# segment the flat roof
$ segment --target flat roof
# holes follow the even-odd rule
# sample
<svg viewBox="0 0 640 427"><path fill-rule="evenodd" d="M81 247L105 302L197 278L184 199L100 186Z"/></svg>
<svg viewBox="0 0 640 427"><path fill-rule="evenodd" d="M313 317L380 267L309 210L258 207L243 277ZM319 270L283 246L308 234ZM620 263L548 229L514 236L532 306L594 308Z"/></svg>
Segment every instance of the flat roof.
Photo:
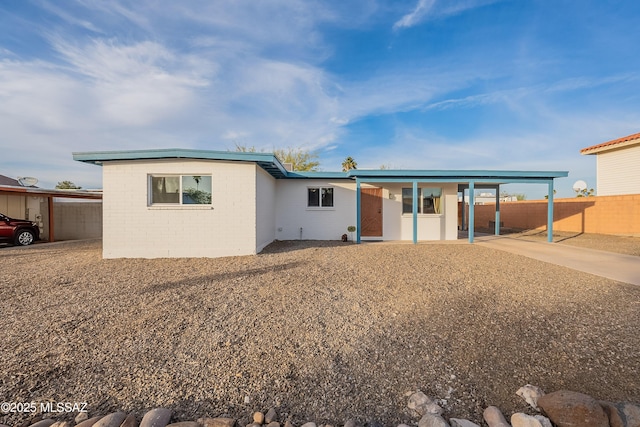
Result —
<svg viewBox="0 0 640 427"><path fill-rule="evenodd" d="M277 157L272 153L242 152L182 149L173 148L169 149L82 152L72 152L74 160L92 164L101 165L106 162L164 159L187 159L254 162L277 179L356 179L364 182L410 180L434 181L438 180L449 181L460 180L464 181L468 180L490 182L498 182L513 181L529 182L539 180L546 180L568 176L568 171L511 171L489 170L423 170L353 169L346 172L316 171L307 172L299 171L287 171Z"/></svg>
<svg viewBox="0 0 640 427"><path fill-rule="evenodd" d="M8 185L0 185L0 194L27 195L34 196L68 198L97 199L102 199L102 193L99 191L93 191L78 189L44 189L36 187L10 186Z"/></svg>
<svg viewBox="0 0 640 427"><path fill-rule="evenodd" d="M640 133L630 135L595 145L585 148L580 151L581 154L586 155L596 154L602 152L625 147L633 145L640 144Z"/></svg>

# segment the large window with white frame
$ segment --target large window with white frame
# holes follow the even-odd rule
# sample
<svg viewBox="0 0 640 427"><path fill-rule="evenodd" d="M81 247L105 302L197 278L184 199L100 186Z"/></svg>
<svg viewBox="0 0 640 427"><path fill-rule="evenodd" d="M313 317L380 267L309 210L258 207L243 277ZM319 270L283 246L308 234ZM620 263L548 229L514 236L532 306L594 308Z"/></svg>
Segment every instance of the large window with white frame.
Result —
<svg viewBox="0 0 640 427"><path fill-rule="evenodd" d="M442 188L418 188L418 208L417 210L418 214L441 214L442 212L441 202ZM413 188L402 188L402 214L413 214Z"/></svg>
<svg viewBox="0 0 640 427"><path fill-rule="evenodd" d="M307 208L334 208L334 187L307 187Z"/></svg>
<svg viewBox="0 0 640 427"><path fill-rule="evenodd" d="M211 175L149 175L149 205L211 205L212 201L212 184Z"/></svg>

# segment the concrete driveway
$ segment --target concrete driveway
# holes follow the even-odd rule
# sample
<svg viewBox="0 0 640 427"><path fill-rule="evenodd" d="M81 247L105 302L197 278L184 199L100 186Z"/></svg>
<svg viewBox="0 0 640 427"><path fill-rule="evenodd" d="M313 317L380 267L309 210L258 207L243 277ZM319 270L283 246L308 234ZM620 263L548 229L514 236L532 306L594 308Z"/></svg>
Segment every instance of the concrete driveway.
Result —
<svg viewBox="0 0 640 427"><path fill-rule="evenodd" d="M476 243L484 246L517 254L584 272L619 281L636 285L640 285L640 257L584 248L545 242L534 242L502 236L483 236L476 238Z"/></svg>

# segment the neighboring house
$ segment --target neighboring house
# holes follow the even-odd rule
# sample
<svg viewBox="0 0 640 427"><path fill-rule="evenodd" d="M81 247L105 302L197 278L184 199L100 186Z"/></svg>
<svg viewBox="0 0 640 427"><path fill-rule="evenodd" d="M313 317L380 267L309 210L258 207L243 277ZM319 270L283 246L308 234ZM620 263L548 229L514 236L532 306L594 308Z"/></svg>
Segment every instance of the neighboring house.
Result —
<svg viewBox="0 0 640 427"><path fill-rule="evenodd" d="M18 181L0 174L0 212L12 218L29 220L37 223L40 230L40 238L47 241L92 238L101 238L101 207L95 204L85 204L77 203L73 205L60 202L68 199L100 201L102 194L94 191L46 189L36 187L32 185L25 186Z"/></svg>
<svg viewBox="0 0 640 427"><path fill-rule="evenodd" d="M638 133L621 138L585 148L581 150L581 154L586 155L596 155L597 173L596 195L600 196L634 194L640 194L640 133Z"/></svg>
<svg viewBox="0 0 640 427"><path fill-rule="evenodd" d="M489 185L499 191L499 184L511 182L547 183L552 190L554 178L567 176L568 172L384 170L353 169L347 172L289 172L273 154L175 149L73 153L74 160L101 165L103 169L103 258L135 257L213 257L254 254L275 240L339 240L349 226L356 225L356 240L456 240L458 236L457 212L459 191L468 187L472 206L474 189ZM471 219L469 240L473 241L473 223ZM548 204L552 211L552 197Z"/></svg>

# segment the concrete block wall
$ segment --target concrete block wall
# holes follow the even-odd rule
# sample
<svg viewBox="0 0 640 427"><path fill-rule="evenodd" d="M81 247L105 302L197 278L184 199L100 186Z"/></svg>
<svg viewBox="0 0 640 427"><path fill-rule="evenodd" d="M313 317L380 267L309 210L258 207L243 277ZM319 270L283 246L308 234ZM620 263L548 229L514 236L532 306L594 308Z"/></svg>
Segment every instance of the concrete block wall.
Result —
<svg viewBox="0 0 640 427"><path fill-rule="evenodd" d="M559 231L622 235L640 235L640 194L633 195L605 196L559 199L554 199L554 230ZM547 200L504 202L500 204L501 210L501 221L505 227L524 230L535 229L546 229L547 219ZM475 227L480 228L488 228L489 221L495 221L495 204L475 205Z"/></svg>
<svg viewBox="0 0 640 427"><path fill-rule="evenodd" d="M55 201L53 211L54 215L54 238L56 241L69 240L98 238L102 237L102 202L97 202ZM41 237L46 238L46 236Z"/></svg>

